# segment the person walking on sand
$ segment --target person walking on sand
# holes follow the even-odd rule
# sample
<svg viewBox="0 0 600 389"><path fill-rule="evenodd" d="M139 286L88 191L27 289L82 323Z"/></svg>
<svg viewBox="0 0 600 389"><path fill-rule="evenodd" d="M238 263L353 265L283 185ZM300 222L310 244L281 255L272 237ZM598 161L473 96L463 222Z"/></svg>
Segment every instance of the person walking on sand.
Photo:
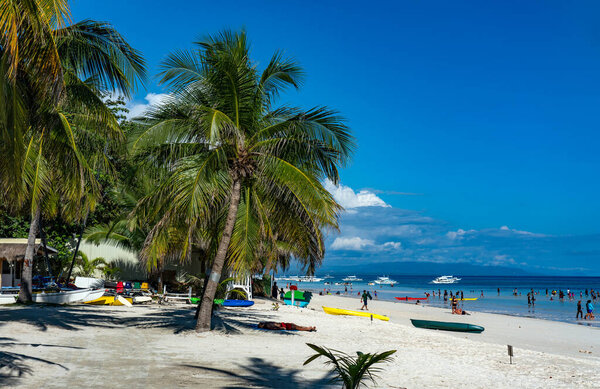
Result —
<svg viewBox="0 0 600 389"><path fill-rule="evenodd" d="M576 319L579 319L581 315L581 319L583 319L583 315L581 301L580 299L577 304L577 310Z"/></svg>
<svg viewBox="0 0 600 389"><path fill-rule="evenodd" d="M371 299L372 299L372 297L369 292L368 292L365 290L363 290L363 295L362 293L361 299L363 303L363 305L361 308L361 310L368 310L368 300Z"/></svg>
<svg viewBox="0 0 600 389"><path fill-rule="evenodd" d="M277 283L275 282L274 281L272 288L271 294L272 298L277 299L278 289Z"/></svg>

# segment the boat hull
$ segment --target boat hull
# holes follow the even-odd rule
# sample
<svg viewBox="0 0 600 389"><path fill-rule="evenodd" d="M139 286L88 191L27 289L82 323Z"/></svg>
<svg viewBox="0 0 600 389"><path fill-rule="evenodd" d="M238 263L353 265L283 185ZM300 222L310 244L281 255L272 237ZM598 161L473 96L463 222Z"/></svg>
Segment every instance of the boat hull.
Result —
<svg viewBox="0 0 600 389"><path fill-rule="evenodd" d="M94 290L91 290L87 296L82 300L81 301L85 303L89 301L92 301L100 298L104 295L105 291L105 289L98 289Z"/></svg>
<svg viewBox="0 0 600 389"><path fill-rule="evenodd" d="M11 304L15 303L17 295L15 294L8 294L6 295L0 295L0 305Z"/></svg>
<svg viewBox="0 0 600 389"><path fill-rule="evenodd" d="M86 298L89 294L91 290L89 289L81 289L75 290L56 292L46 293L45 292L39 293L33 293L32 298L33 302L37 303L60 304L67 304L71 303L80 302Z"/></svg>
<svg viewBox="0 0 600 389"><path fill-rule="evenodd" d="M447 322L424 320L410 319L413 325L418 328L438 330L451 331L457 332L480 333L484 331L484 327L476 325L465 323Z"/></svg>
<svg viewBox="0 0 600 389"><path fill-rule="evenodd" d="M368 317L372 317L379 320L385 321L389 321L389 318L385 316L371 313L367 311L357 311L335 308L322 306L323 310L328 314L335 315L346 315L351 316Z"/></svg>

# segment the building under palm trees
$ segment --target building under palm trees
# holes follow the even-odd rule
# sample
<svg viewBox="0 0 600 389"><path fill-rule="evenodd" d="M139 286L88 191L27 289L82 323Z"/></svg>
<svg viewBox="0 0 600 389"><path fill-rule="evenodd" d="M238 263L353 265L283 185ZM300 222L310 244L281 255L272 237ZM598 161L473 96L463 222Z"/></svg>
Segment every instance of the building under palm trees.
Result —
<svg viewBox="0 0 600 389"><path fill-rule="evenodd" d="M2 272L0 279L0 287L15 287L20 285L23 260L27 244L27 238L2 238L0 241L0 268ZM35 254L39 256L44 255L44 248L40 239L36 239L35 244ZM51 254L56 254L57 250L47 245L48 253Z"/></svg>

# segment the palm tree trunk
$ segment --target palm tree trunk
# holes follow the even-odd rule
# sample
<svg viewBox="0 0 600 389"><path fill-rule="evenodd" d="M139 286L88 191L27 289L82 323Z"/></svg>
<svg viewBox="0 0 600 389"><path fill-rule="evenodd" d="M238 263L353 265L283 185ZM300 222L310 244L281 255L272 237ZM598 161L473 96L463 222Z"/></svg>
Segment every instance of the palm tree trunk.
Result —
<svg viewBox="0 0 600 389"><path fill-rule="evenodd" d="M159 260L157 263L157 267L158 277L157 284L158 294L163 294L163 288L164 290L163 284L164 286L163 275L163 269L161 261Z"/></svg>
<svg viewBox="0 0 600 389"><path fill-rule="evenodd" d="M240 178L234 178L232 185L231 197L225 226L212 266L210 276L206 281L206 285L196 326L196 331L201 332L210 331L213 302L220 279L222 270L224 265L231 238L240 201L241 191L241 182Z"/></svg>
<svg viewBox="0 0 600 389"><path fill-rule="evenodd" d="M38 231L41 212L40 206L38 207L31 221L29 231L28 240L23 263L21 279L21 285L18 298L18 302L27 303L32 301L32 277L33 263L35 252L35 242Z"/></svg>

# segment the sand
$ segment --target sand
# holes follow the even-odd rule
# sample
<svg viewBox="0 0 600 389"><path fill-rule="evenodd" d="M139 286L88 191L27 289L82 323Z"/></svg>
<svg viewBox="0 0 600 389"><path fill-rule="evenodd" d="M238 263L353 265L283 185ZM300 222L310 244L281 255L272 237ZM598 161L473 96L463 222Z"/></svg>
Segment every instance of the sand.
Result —
<svg viewBox="0 0 600 389"><path fill-rule="evenodd" d="M600 386L600 332L592 327L541 320L480 313L459 317L450 315L446 310L401 303L372 301L369 308L374 312L388 315L392 320L385 322L366 318L326 315L320 305L357 309L361 306L359 300L333 296L315 296L308 309L283 306L274 312L271 301L257 299L254 307L243 309L223 309L216 314L216 331L198 335L193 330L193 307L184 305L117 307L87 306L0 306L0 387L102 387L159 388L186 387L215 388L300 388L329 387L329 370L319 359L306 366L301 365L312 353L305 343L312 343L352 353L356 351L372 352L396 349L394 361L384 366L374 387L391 388L564 388ZM487 327L483 334L464 334L416 329L408 321L412 318L470 322ZM275 332L256 329L252 325L262 320L293 322L300 325L317 325L318 332ZM507 344L514 345L515 357L511 366L506 349Z"/></svg>

